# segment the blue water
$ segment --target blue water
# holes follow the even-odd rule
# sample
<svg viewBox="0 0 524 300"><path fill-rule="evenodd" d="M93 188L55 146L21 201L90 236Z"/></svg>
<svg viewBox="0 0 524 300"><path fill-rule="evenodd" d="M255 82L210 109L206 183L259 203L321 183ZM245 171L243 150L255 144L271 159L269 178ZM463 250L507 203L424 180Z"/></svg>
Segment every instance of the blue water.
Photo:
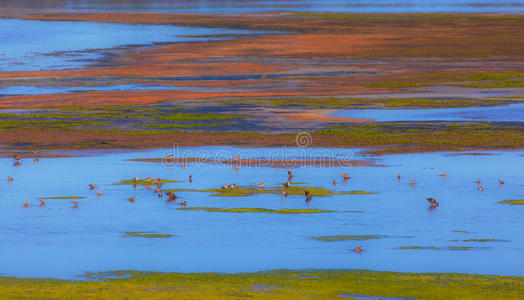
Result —
<svg viewBox="0 0 524 300"><path fill-rule="evenodd" d="M390 12L394 13L405 12L495 12L524 11L524 0L500 0L496 1L478 0L464 0L460 1L446 0L431 1L427 0L420 1L408 0L320 0L230 0L226 1L208 0L179 1L157 0L130 0L126 1L106 0L94 0L48 1L26 0L18 1L0 0L0 7L17 8L39 8L54 9L100 11L160 12L214 13L244 13L278 11L323 11L346 12Z"/></svg>
<svg viewBox="0 0 524 300"><path fill-rule="evenodd" d="M379 122L400 121L507 121L524 122L524 104L512 104L514 105L483 107L459 108L427 109L393 109L389 110L381 109L345 110L338 110L330 115L348 118L367 119L372 119Z"/></svg>
<svg viewBox="0 0 524 300"><path fill-rule="evenodd" d="M59 69L79 67L88 64L91 60L103 57L99 50L91 53L81 52L75 52L90 49L109 49L117 46L134 45L150 45L156 42L184 42L202 40L197 37L185 37L189 35L238 34L248 33L249 31L174 26L164 25L138 25L111 23L79 22L47 21L19 20L15 19L0 19L0 71L19 71L49 69ZM66 55L43 55L57 52L67 52Z"/></svg>
<svg viewBox="0 0 524 300"><path fill-rule="evenodd" d="M268 186L279 185L287 180L286 169L242 167L236 172L231 166L189 163L186 168L155 163L131 162L124 159L157 157L170 152L165 150L119 153L101 153L95 156L41 159L37 164L25 158L21 167L13 167L12 159L0 158L0 258L0 273L19 276L71 278L86 271L133 269L141 270L194 272L199 271L237 272L287 268L362 268L366 269L423 272L457 272L491 274L522 275L524 240L521 229L524 225L524 206L513 206L496 203L506 199L522 199L524 194L524 159L521 152L492 152L492 156L450 156L446 153L388 155L377 158L377 162L388 167L295 167L295 182L332 188L338 191L358 190L373 191L379 194L317 197L307 204L303 196L290 196L282 201L279 195L261 195L250 197L212 197L205 193L178 192L179 198L188 202L188 206L207 206L223 208L249 207L270 208L311 208L335 210L337 213L289 215L247 213L242 214L176 210L179 204L167 202L148 189L111 184L125 178L150 176L182 180L186 182L166 184L164 188L216 188L227 183L249 185L265 182ZM246 149L227 147L194 148L185 156L231 157ZM310 237L322 235L364 235L368 234L387 235L384 239L361 241L320 242ZM412 246L460 246L489 247L469 251L399 250L394 248ZM68 200L49 200L46 207L38 208L37 196L86 196L74 210ZM124 237L126 231L151 231L176 235L167 239L151 239ZM365 157L345 149L315 149L325 156L361 159ZM273 149L248 149L252 155L279 157ZM474 238L492 238L506 240L502 242L452 242ZM437 210L429 210L425 197L434 197L441 203ZM94 182L104 194L100 199L86 186ZM300 149L287 149L286 156L301 157ZM342 172L350 173L352 179L343 183L340 176ZM365 252L356 255L351 249L361 244ZM484 185L484 192L477 191L476 179ZM32 201L31 208L22 208L23 201ZM16 179L9 184L4 176L12 176ZM418 179L415 187L408 184L410 179ZM126 198L136 196L136 203L129 203ZM188 174L193 174L193 183L187 183ZM498 185L498 178L505 179L505 186ZM439 176L443 171L448 171L446 179ZM335 187L331 185L333 178L339 181ZM453 232L461 229L470 233ZM187 150L179 149L178 156Z"/></svg>

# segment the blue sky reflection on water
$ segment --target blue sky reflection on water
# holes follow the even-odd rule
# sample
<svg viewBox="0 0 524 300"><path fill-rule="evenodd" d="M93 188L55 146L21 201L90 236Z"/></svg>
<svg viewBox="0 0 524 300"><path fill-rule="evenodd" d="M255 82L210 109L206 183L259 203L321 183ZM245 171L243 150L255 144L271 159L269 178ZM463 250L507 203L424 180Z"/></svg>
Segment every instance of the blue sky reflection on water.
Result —
<svg viewBox="0 0 524 300"><path fill-rule="evenodd" d="M206 28L187 27L163 25L140 25L109 23L23 20L9 19L0 19L0 48L0 71L24 71L31 70L75 68L83 66L103 57L100 51L82 52L87 49L108 49L119 46L132 45L142 45L146 46L156 42L176 42L199 41L198 35L229 34L241 34L249 31ZM66 51L65 55L55 52Z"/></svg>
<svg viewBox="0 0 524 300"><path fill-rule="evenodd" d="M520 231L524 223L524 207L498 204L503 199L523 199L524 159L518 151L494 152L489 156L450 156L446 153L390 155L380 157L375 161L388 167L340 167L334 168L300 167L295 169L295 181L314 186L329 187L338 191L363 190L379 193L374 195L355 195L316 197L308 204L302 196L290 196L282 201L279 195L261 195L250 197L211 197L205 193L178 192L178 196L192 206L204 206L224 208L255 207L275 209L286 208L312 208L333 210L337 213L289 215L247 213L242 214L176 210L179 206L158 198L151 190L111 184L125 178L149 176L182 180L186 182L167 184L164 188L213 188L233 182L242 186L264 182L270 186L279 185L287 179L286 169L241 167L239 171L223 166L188 164L187 168L166 168L163 164L125 161L123 159L159 157L166 149L141 152L115 153L76 158L42 159L37 163L27 160L18 168L12 167L12 159L0 159L1 176L14 176L15 182L0 181L0 273L19 276L69 278L82 272L126 269L191 272L204 271L233 272L288 268L362 268L366 269L423 272L458 272L492 274L522 275L524 238ZM324 235L365 235L369 234L389 236L383 239L363 241L319 242L310 237ZM49 200L46 208L36 207L37 196L87 196L80 201L80 208L72 209L69 200ZM403 246L471 246L480 248L468 251L436 250L397 250ZM167 239L151 239L124 237L127 231L150 231L176 235ZM197 153L237 153L238 148L226 147L192 148ZM435 197L441 204L437 210L429 210L425 197ZM105 195L99 198L86 186L94 182ZM486 238L504 240L496 242L462 242L462 240ZM348 172L352 177L346 184L339 179L342 172ZM353 253L351 249L361 244L365 250L361 255ZM476 179L481 179L485 192L476 191ZM254 149L266 157L273 149ZM340 154L344 149L326 149L325 153ZM22 202L32 200L33 206L28 209L22 208ZM136 195L136 203L132 204L125 199ZM410 179L418 179L415 187L408 184ZM502 187L497 183L501 177L507 182ZM193 174L193 183L187 183L188 174ZM445 179L438 176L443 171L449 172ZM339 183L333 188L331 181L338 178ZM355 153L353 160L366 158ZM397 173L402 173L402 180L397 180ZM349 210L362 212L358 213L343 212Z"/></svg>

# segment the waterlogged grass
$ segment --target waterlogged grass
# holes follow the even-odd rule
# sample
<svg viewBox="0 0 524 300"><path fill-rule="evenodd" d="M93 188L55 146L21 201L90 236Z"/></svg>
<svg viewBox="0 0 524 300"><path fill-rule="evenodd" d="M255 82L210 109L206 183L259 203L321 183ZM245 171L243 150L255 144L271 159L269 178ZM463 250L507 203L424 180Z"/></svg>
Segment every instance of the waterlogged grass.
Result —
<svg viewBox="0 0 524 300"><path fill-rule="evenodd" d="M402 250L434 250L439 251L443 250L454 251L467 251L474 250L491 249L488 247L482 247L462 246L449 246L445 247L427 246L402 246L397 248L393 248L393 249Z"/></svg>
<svg viewBox="0 0 524 300"><path fill-rule="evenodd" d="M125 236L130 237L152 238L170 238L174 236L171 234L160 234L152 232L142 231L137 231L135 232L127 232L126 231Z"/></svg>
<svg viewBox="0 0 524 300"><path fill-rule="evenodd" d="M227 208L204 207L183 207L181 208L176 208L179 210L201 210L209 212L216 212L239 213L263 213L286 214L305 214L326 213L332 213L336 211L330 210L308 209L275 209L253 208L233 208L225 209Z"/></svg>
<svg viewBox="0 0 524 300"><path fill-rule="evenodd" d="M315 240L320 241L330 242L341 241L351 240L358 241L369 240L385 238L388 236L382 235L335 235L333 236L322 236L314 237Z"/></svg>
<svg viewBox="0 0 524 300"><path fill-rule="evenodd" d="M462 240L462 242L482 242L480 243L489 242L509 242L506 240L499 239L487 238L481 239L477 239L473 238L475 239L470 239Z"/></svg>
<svg viewBox="0 0 524 300"><path fill-rule="evenodd" d="M173 183L182 182L184 181L177 180L173 180L161 179L157 181L155 181L155 179L148 180L144 179L133 180L135 179L124 179L117 183L114 183L114 185L141 185L148 186L153 185L156 183Z"/></svg>
<svg viewBox="0 0 524 300"><path fill-rule="evenodd" d="M57 197L43 197L42 199L48 200L53 199L84 199L87 197L73 196L61 196Z"/></svg>
<svg viewBox="0 0 524 300"><path fill-rule="evenodd" d="M501 204L518 205L524 205L524 200L504 200L502 201L497 202Z"/></svg>
<svg viewBox="0 0 524 300"><path fill-rule="evenodd" d="M195 190L197 189L166 189L165 191L177 192L181 191L188 192L203 192L210 193L214 196L221 197L243 197L252 196L258 194L282 194L285 192L289 195L300 195L304 196L305 191L310 191L313 197L317 196L321 197L325 196L342 195L359 195L376 194L372 192L360 191L359 190L353 191L336 192L330 189L318 187L292 185L289 187L267 187L269 188L251 187L225 188L207 189Z"/></svg>
<svg viewBox="0 0 524 300"><path fill-rule="evenodd" d="M0 299L67 299L71 298L114 299L233 299L243 298L264 299L296 299L303 298L326 299L340 299L341 295L353 295L389 298L446 299L518 299L524 297L524 278L512 276L497 276L458 274L378 272L362 270L287 270L251 273L224 274L212 273L170 273L123 271L85 274L88 280L37 279L6 277L0 278Z"/></svg>
<svg viewBox="0 0 524 300"><path fill-rule="evenodd" d="M389 97L377 98L358 98L336 97L321 97L319 98L286 98L276 99L272 98L264 99L243 99L222 101L222 104L231 105L248 105L271 106L298 106L310 108L324 108L328 109L347 108L449 108L462 107L491 106L512 103L512 101L496 100L463 99L445 98L393 98Z"/></svg>

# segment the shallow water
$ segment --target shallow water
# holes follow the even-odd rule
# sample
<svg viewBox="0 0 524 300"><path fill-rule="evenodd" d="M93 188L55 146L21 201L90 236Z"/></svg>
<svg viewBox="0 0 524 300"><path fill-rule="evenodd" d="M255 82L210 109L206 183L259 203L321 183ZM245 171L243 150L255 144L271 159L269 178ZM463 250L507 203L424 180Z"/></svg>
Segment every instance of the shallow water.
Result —
<svg viewBox="0 0 524 300"><path fill-rule="evenodd" d="M81 22L23 20L11 19L0 19L0 67L0 71L22 71L48 69L59 69L80 67L93 62L94 59L102 59L104 54L100 51L82 52L87 49L108 49L119 46L132 45L148 45L158 42L184 42L202 40L193 36L203 35L205 40L209 39L208 35L221 34L246 34L250 31L238 30L231 30L211 28L202 28L162 25L138 25L111 23ZM62 54L55 52L68 52Z"/></svg>
<svg viewBox="0 0 524 300"><path fill-rule="evenodd" d="M330 115L348 118L367 119L372 119L379 122L402 121L511 121L520 122L524 121L524 104L513 104L513 105L482 107L460 108L424 109L373 109L351 110L338 110Z"/></svg>
<svg viewBox="0 0 524 300"><path fill-rule="evenodd" d="M130 0L126 1L110 0L96 0L48 1L26 0L18 1L0 0L0 7L15 8L37 8L98 11L165 12L212 13L242 13L276 11L323 11L346 12L390 12L394 13L405 12L495 12L524 11L524 2L520 0L497 0L493 1L481 0L469 0L455 1L449 0L427 1L385 0L324 0L235 0L222 1L212 0L173 1L163 0Z"/></svg>
<svg viewBox="0 0 524 300"><path fill-rule="evenodd" d="M335 210L334 213L287 215L256 213L224 213L176 210L180 205L160 199L151 191L141 187L135 191L132 186L111 184L135 176L182 180L186 182L165 184L164 188L216 188L227 183L246 185L264 182L270 186L279 185L287 179L285 169L242 167L237 172L230 166L189 163L186 169L162 164L124 161L131 158L151 158L170 153L165 150L121 153L99 153L95 156L68 158L43 158L37 163L25 158L21 167L14 167L12 159L0 158L0 253L0 273L19 276L71 278L86 271L97 271L125 269L190 272L203 271L234 272L289 268L362 268L366 269L423 272L458 272L492 274L522 275L524 240L521 229L524 224L524 207L496 203L506 199L522 199L524 194L524 158L521 152L494 152L489 156L450 156L446 153L390 155L380 157L375 161L388 167L299 167L294 169L296 182L342 191L359 190L371 191L379 194L314 197L308 204L303 196L290 196L282 201L279 195L260 195L249 197L212 197L205 193L177 192L179 198L188 202L188 207L212 207L227 208L252 207L273 209L290 208L300 209L309 208ZM215 157L232 157L244 149L228 147L182 148L176 155ZM322 235L387 235L383 239L356 241L323 242L310 238ZM397 250L402 246L472 246L481 248L468 251L438 250ZM72 208L69 200L48 200L46 208L38 208L37 197L84 196L77 209ZM129 231L148 231L176 235L171 238L150 239L124 236ZM323 156L363 159L370 158L340 149L324 149ZM248 155L281 158L273 153L274 149L256 149ZM449 240L481 239L485 238L506 240L502 242L453 242ZM313 153L301 154L299 149L287 149L286 157L307 157ZM430 210L425 197L434 197L441 203L437 209ZM100 199L86 186L94 182L104 194ZM485 188L484 192L477 192L475 182L479 177ZM343 172L350 173L351 179L344 183L339 175ZM362 244L364 251L359 255L350 249ZM22 208L22 202L31 200L31 208ZM127 201L129 196L137 196L135 204ZM4 176L12 176L16 179L9 184ZM418 179L415 187L408 184L410 179ZM188 174L193 174L193 183L187 183ZM443 170L448 172L446 179L439 176ZM497 183L501 177L507 182L502 186ZM336 178L339 182L334 188L331 183ZM397 181L397 173L402 173L402 179Z"/></svg>

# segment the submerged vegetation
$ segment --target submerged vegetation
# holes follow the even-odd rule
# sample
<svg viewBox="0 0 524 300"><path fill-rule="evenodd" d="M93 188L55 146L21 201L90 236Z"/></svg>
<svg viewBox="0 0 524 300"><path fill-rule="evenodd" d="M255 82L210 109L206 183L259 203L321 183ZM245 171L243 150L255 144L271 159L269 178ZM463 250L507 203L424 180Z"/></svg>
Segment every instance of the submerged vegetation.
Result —
<svg viewBox="0 0 524 300"><path fill-rule="evenodd" d="M161 178L155 179L151 178L149 179L145 178L147 179L136 179L138 180L132 179L124 179L117 183L114 183L114 185L140 185L149 186L153 185L157 183L173 183L182 182L184 181L175 180L159 179Z"/></svg>
<svg viewBox="0 0 524 300"><path fill-rule="evenodd" d="M325 213L332 213L336 211L330 210L308 209L275 209L253 208L228 208L230 209L225 208L207 207L182 207L177 210L203 210L209 212L218 212L241 213L264 213L287 214L304 214Z"/></svg>
<svg viewBox="0 0 524 300"><path fill-rule="evenodd" d="M456 274L377 272L360 270L318 270L296 271L291 270L250 273L227 274L209 273L166 273L127 271L119 271L99 273L89 273L84 276L90 280L35 279L6 277L0 277L0 299L50 299L79 298L114 299L136 299L140 298L157 299L179 298L232 299L245 298L268 299L291 299L304 298L331 299L354 296L365 297L436 299L516 299L524 297L524 281L523 277Z"/></svg>
<svg viewBox="0 0 524 300"><path fill-rule="evenodd" d="M337 235L333 236L322 236L314 237L314 239L318 241L333 242L337 241L354 240L358 241L367 240L378 239L385 238L388 236L382 235Z"/></svg>
<svg viewBox="0 0 524 300"><path fill-rule="evenodd" d="M84 199L87 197L73 196L62 196L58 197L43 197L41 198L47 200L56 199Z"/></svg>

